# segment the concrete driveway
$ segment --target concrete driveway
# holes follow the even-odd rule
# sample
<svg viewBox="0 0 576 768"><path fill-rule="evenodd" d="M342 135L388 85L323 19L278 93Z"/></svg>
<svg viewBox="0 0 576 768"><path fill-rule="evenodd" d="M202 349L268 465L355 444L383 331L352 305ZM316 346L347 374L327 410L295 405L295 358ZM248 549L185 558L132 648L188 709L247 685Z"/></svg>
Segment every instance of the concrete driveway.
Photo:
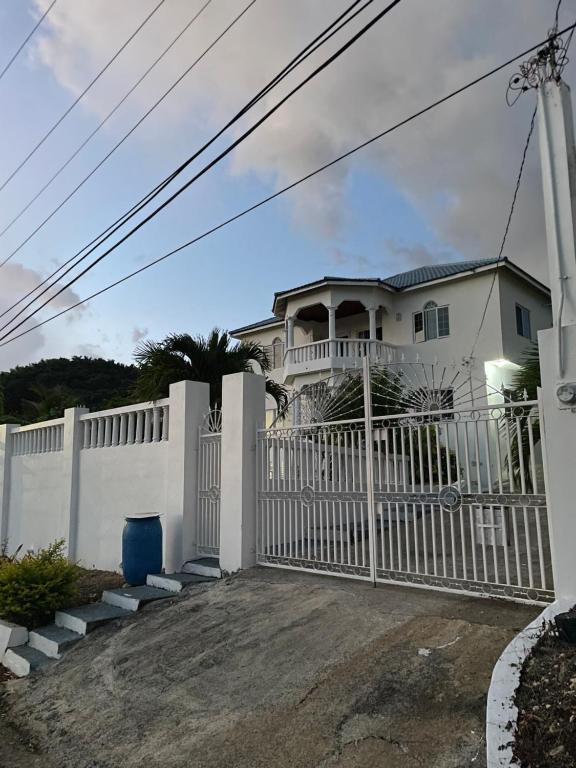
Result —
<svg viewBox="0 0 576 768"><path fill-rule="evenodd" d="M46 672L32 680L19 683L10 699L10 716L26 728L48 756L63 768L260 768L413 768L479 768L485 765L484 722L485 698L494 661L513 635L537 614L537 608L408 588L372 585L337 578L258 568L208 587L195 588L179 599L151 607L132 619L97 631Z"/></svg>

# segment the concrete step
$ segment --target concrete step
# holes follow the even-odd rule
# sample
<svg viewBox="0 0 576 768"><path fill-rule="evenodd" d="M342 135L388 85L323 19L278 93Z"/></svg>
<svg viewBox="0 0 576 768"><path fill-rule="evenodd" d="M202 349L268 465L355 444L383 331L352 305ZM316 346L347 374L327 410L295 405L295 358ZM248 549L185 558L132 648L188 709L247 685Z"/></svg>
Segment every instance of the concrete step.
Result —
<svg viewBox="0 0 576 768"><path fill-rule="evenodd" d="M122 618L131 615L131 611L102 602L99 602L63 611L57 611L55 615L55 622L57 626L64 627L84 636L96 628L114 619Z"/></svg>
<svg viewBox="0 0 576 768"><path fill-rule="evenodd" d="M9 649L5 653L2 662L3 666L19 677L25 677L31 672L41 668L52 661L47 656L40 651L27 645Z"/></svg>
<svg viewBox="0 0 576 768"><path fill-rule="evenodd" d="M191 573L173 573L171 574L164 574L148 575L147 582L149 586L175 593L179 592L186 587L190 585L213 581L214 577L196 575Z"/></svg>
<svg viewBox="0 0 576 768"><path fill-rule="evenodd" d="M48 657L56 659L60 658L64 650L65 650L82 638L83 635L64 627L53 624L29 632L29 646L34 649L39 651Z"/></svg>
<svg viewBox="0 0 576 768"><path fill-rule="evenodd" d="M218 558L212 557L202 557L187 562L183 565L182 570L185 573L207 576L219 579L222 575Z"/></svg>
<svg viewBox="0 0 576 768"><path fill-rule="evenodd" d="M152 586L137 586L104 591L102 597L102 601L111 605L119 607L129 611L137 611L146 604L158 600L170 598L170 593L163 589Z"/></svg>

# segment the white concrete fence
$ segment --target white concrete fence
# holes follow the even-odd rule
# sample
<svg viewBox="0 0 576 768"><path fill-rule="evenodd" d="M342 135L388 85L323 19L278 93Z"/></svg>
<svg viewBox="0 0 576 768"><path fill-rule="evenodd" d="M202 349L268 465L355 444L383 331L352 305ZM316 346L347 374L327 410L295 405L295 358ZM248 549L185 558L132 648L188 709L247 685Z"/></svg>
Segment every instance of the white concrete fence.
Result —
<svg viewBox="0 0 576 768"><path fill-rule="evenodd" d="M167 571L178 570L186 560L196 557L196 517L198 505L198 454L200 427L209 408L209 387L205 383L185 381L172 385L167 399L91 413L79 407L66 410L63 418L26 426L0 425L0 541L7 543L9 553L22 545L23 551L45 547L57 539L65 539L70 558L89 568L119 570L121 563L121 537L126 515L160 513L164 532L164 563ZM250 373L226 376L223 383L223 416L220 547L222 568L231 571L255 563L255 531L246 511L255 507L255 462L256 430L264 425L264 378Z"/></svg>

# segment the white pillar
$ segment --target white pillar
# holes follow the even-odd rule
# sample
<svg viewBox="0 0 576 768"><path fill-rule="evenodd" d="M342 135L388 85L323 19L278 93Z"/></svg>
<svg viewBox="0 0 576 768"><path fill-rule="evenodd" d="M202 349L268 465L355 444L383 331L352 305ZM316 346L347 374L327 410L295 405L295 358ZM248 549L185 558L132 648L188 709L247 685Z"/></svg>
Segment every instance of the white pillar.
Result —
<svg viewBox="0 0 576 768"><path fill-rule="evenodd" d="M265 377L249 373L239 373L222 377L222 441L220 563L222 570L230 573L256 564L257 463L257 429L265 427Z"/></svg>
<svg viewBox="0 0 576 768"><path fill-rule="evenodd" d="M377 307L368 307L367 309L369 316L369 340L376 340L377 332L376 321L376 317Z"/></svg>
<svg viewBox="0 0 576 768"><path fill-rule="evenodd" d="M82 424L79 418L90 411L86 408L67 408L64 412L62 471L64 515L65 525L64 537L66 541L69 560L75 560L77 556L78 509L80 451L83 445Z"/></svg>
<svg viewBox="0 0 576 768"><path fill-rule="evenodd" d="M294 327L295 319L292 315L286 319L286 344L288 349L293 348L294 344Z"/></svg>
<svg viewBox="0 0 576 768"><path fill-rule="evenodd" d="M12 424L4 424L0 426L0 544L8 539L8 524L9 510L10 488L10 476L12 449L11 432L18 427Z"/></svg>
<svg viewBox="0 0 576 768"><path fill-rule="evenodd" d="M545 82L539 89L539 131L546 224L550 283L554 324L557 325L563 292L562 325L576 324L576 243L574 203L576 199L576 155L574 147L574 132L570 90L565 83Z"/></svg>
<svg viewBox="0 0 576 768"><path fill-rule="evenodd" d="M576 602L576 562L572 545L576 539L576 516L574 512L574 489L573 454L576 443L576 249L574 204L576 192L576 160L570 92L564 83L546 82L539 87L539 127L550 283L552 298L553 328L538 333L542 383L540 397L542 422L545 435L543 442L546 468L546 487L555 590L557 597ZM558 398L559 388L563 387L563 399Z"/></svg>
<svg viewBox="0 0 576 768"><path fill-rule="evenodd" d="M169 413L166 502L166 513L163 521L164 541L164 565L166 572L179 571L186 560L192 559L195 555L195 542L198 478L198 458L199 432L203 419L210 409L209 386L206 382L182 381L170 386L169 393Z"/></svg>
<svg viewBox="0 0 576 768"><path fill-rule="evenodd" d="M336 306L327 306L328 314L328 337L330 341L330 356L335 358L336 354L336 341L335 343L336 335Z"/></svg>

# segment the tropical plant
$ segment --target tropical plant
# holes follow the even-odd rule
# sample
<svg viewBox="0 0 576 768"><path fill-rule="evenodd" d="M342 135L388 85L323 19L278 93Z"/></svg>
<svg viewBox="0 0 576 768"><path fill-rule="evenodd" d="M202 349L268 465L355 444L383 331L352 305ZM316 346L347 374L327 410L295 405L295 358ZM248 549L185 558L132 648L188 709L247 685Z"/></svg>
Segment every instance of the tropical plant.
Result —
<svg viewBox="0 0 576 768"><path fill-rule="evenodd" d="M39 422L62 417L65 409L77 405L76 399L73 393L64 386L58 385L52 387L48 387L39 384L30 386L31 393L34 399L22 399L22 412L25 419L30 423Z"/></svg>
<svg viewBox="0 0 576 768"><path fill-rule="evenodd" d="M541 432L539 418L529 413L517 415L512 412L503 417L500 421L500 430L502 438L510 441L510 455L505 459L509 474L518 488L523 480L528 493L533 492L535 478L531 477L532 466L531 457L531 452L541 440ZM538 344L534 341L523 357L520 366L513 378L513 400L523 402L527 397L530 401L537 399L541 378ZM520 477L524 467L523 478Z"/></svg>
<svg viewBox="0 0 576 768"><path fill-rule="evenodd" d="M161 341L145 341L135 350L134 357L138 367L138 374L134 390L135 396L141 400L154 400L168 396L169 385L185 379L205 382L210 385L210 401L212 409L220 407L222 399L222 377L227 374L255 371L255 364L265 376L271 369L271 363L262 345L250 342L234 343L228 333L215 328L206 336L185 334L172 334ZM266 376L266 392L274 398L279 411L284 412L288 399L285 387Z"/></svg>
<svg viewBox="0 0 576 768"><path fill-rule="evenodd" d="M0 618L22 624L30 628L40 625L52 617L53 612L69 605L75 599L79 569L69 562L64 553L64 541L60 540L36 553L30 553L19 559L15 556L3 558L0 562Z"/></svg>
<svg viewBox="0 0 576 768"><path fill-rule="evenodd" d="M541 377L538 344L533 341L530 347L523 357L519 368L514 375L512 383L515 395L513 399L518 400L523 399L525 391L529 400L533 400L537 398L537 390L541 383Z"/></svg>

